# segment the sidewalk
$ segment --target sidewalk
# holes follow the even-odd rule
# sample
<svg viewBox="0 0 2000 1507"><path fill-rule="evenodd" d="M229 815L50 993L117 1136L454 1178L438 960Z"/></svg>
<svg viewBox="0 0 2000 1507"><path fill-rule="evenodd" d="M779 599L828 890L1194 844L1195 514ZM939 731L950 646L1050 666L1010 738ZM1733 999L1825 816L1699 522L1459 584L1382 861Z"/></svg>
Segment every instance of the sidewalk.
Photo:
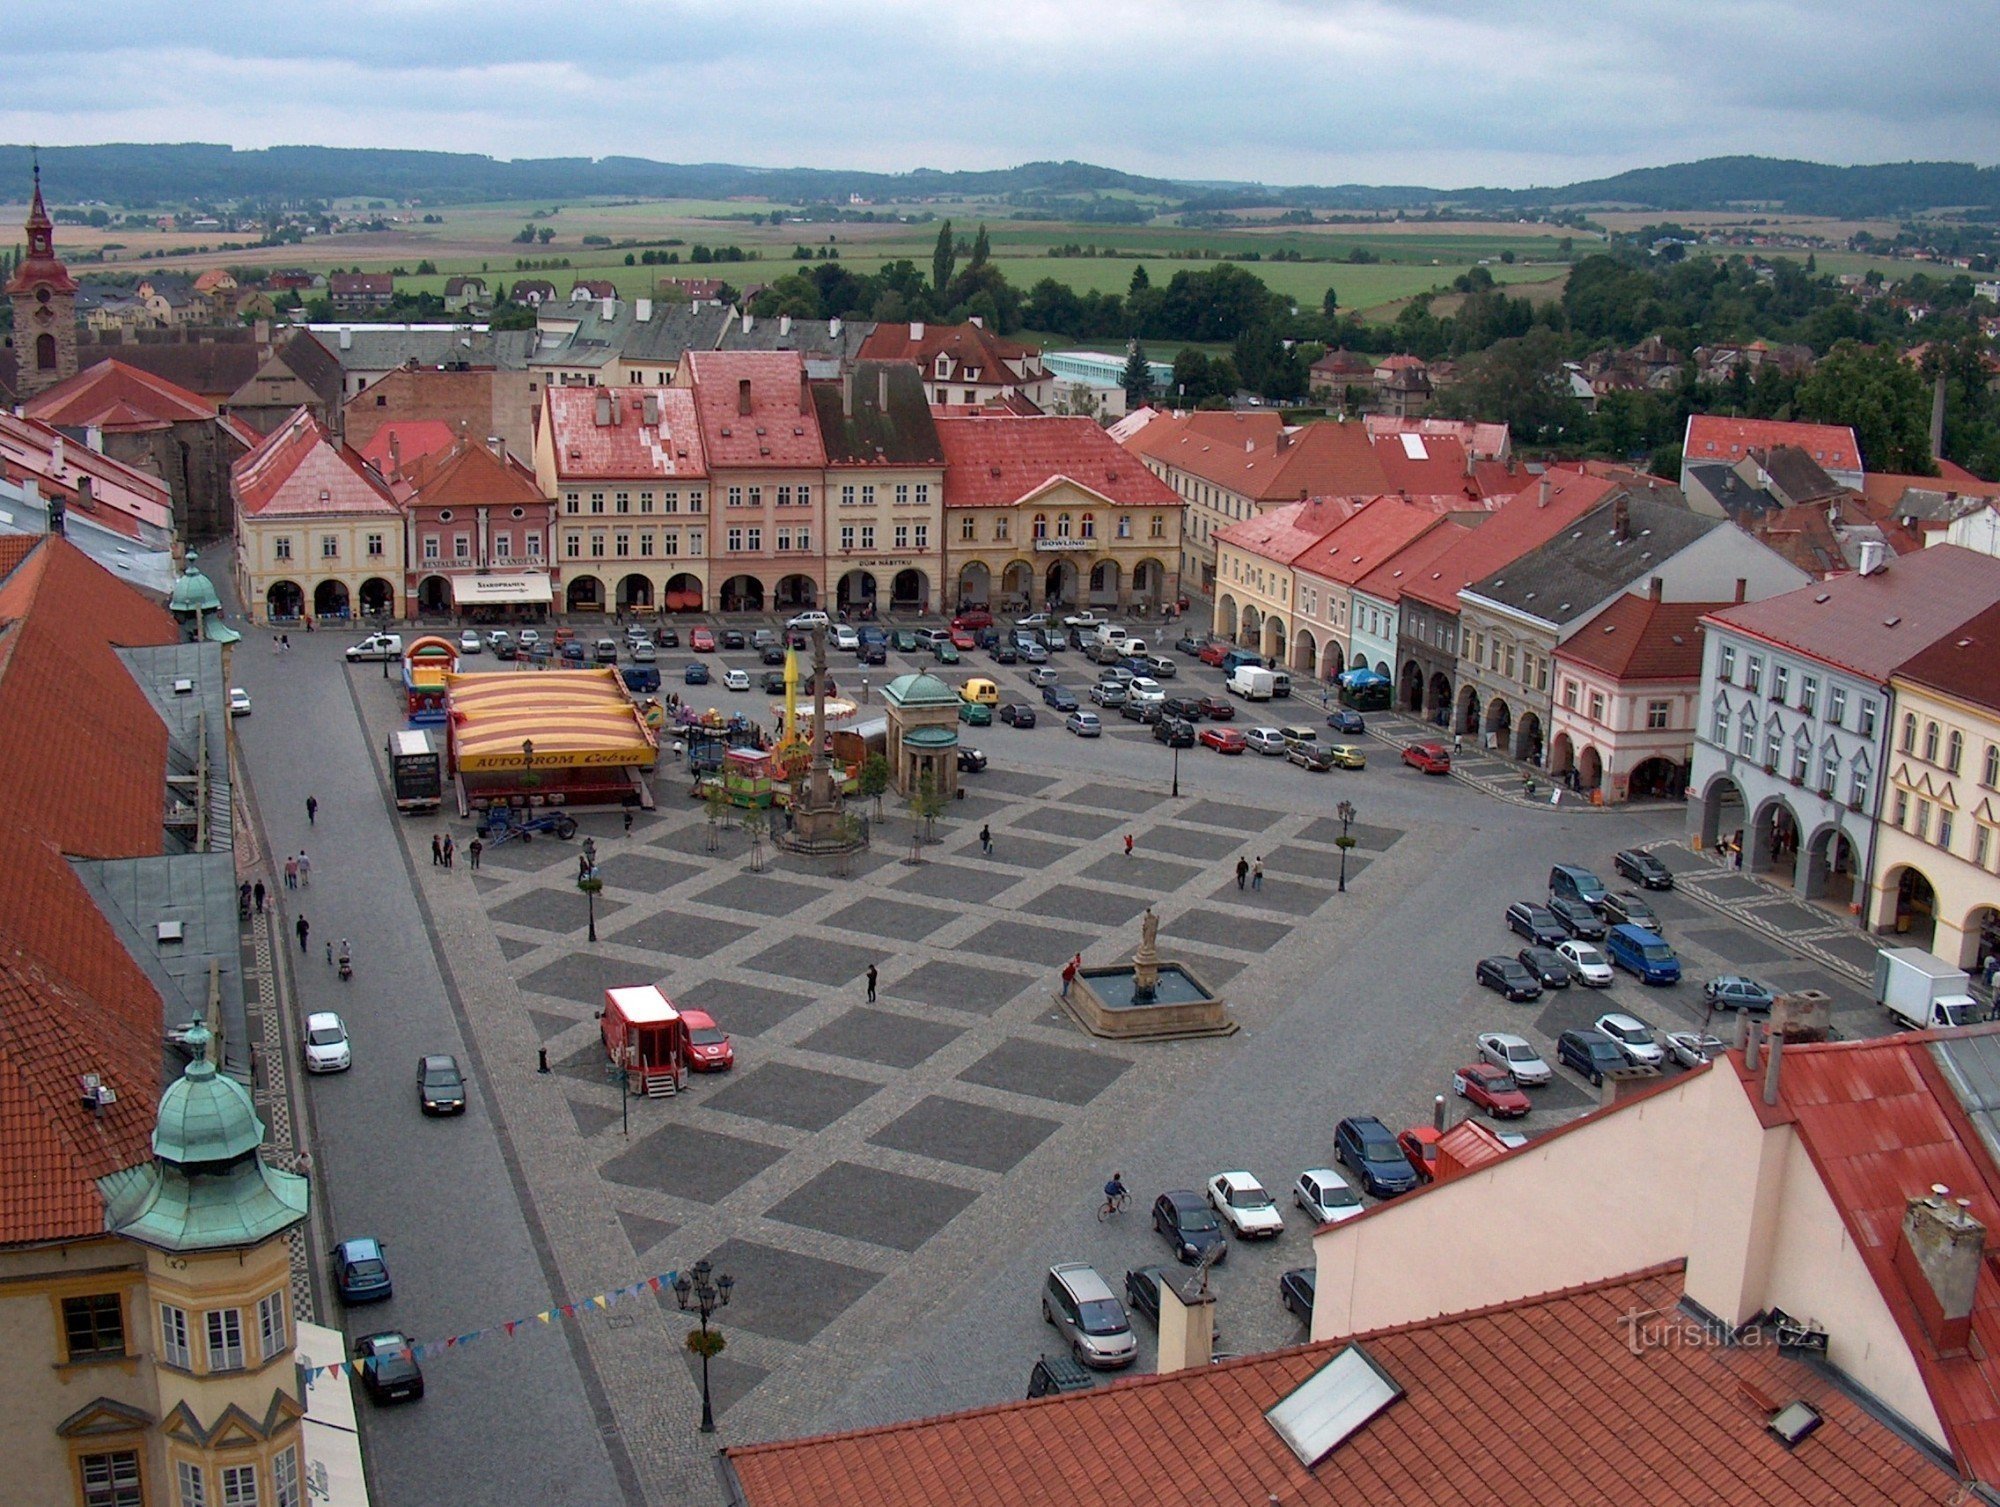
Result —
<svg viewBox="0 0 2000 1507"><path fill-rule="evenodd" d="M1452 756L1452 777L1493 797L1519 806L1555 807L1567 814L1633 809L1637 802L1618 808L1593 804L1587 795L1577 794L1554 782L1546 771L1477 746L1477 740L1466 736ZM1395 711L1375 711L1364 714L1368 734L1401 750L1421 741L1436 741L1451 747L1452 738L1432 724ZM1527 780L1534 779L1536 792L1531 799L1527 793Z"/></svg>

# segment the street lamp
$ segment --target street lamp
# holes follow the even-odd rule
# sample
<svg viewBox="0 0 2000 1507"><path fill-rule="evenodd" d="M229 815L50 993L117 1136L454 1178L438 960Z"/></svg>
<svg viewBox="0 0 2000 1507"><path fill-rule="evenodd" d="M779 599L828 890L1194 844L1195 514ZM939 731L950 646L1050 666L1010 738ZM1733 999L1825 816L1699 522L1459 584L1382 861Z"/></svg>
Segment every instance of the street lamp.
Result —
<svg viewBox="0 0 2000 1507"><path fill-rule="evenodd" d="M1340 853L1338 892L1346 892L1346 874L1347 852L1356 842L1349 834L1349 829L1358 812L1351 801L1343 800L1337 805L1336 812L1342 828L1341 836L1336 840Z"/></svg>
<svg viewBox="0 0 2000 1507"><path fill-rule="evenodd" d="M1170 741L1173 764L1172 784L1171 795L1175 798L1179 798L1178 764L1180 748L1178 743Z"/></svg>
<svg viewBox="0 0 2000 1507"><path fill-rule="evenodd" d="M621 1090L621 1114L622 1130L625 1137L629 1139L629 1074L632 1066L636 1065L636 1044L628 1039L626 1046L619 1054L608 1061L606 1076L617 1079ZM596 1019L603 1020L604 1011L597 1011Z"/></svg>
<svg viewBox="0 0 2000 1507"><path fill-rule="evenodd" d="M588 910L588 940L596 942L594 903L596 894L602 890L603 884L597 873L596 854L594 840L586 835L582 842L582 850L577 888L586 895Z"/></svg>
<svg viewBox="0 0 2000 1507"><path fill-rule="evenodd" d="M705 1257L695 1263L691 1271L680 1274L673 1283L677 1304L682 1311L697 1312L701 1329L688 1335L688 1348L701 1356L703 1405L700 1432L715 1433L709 1377L709 1359L724 1349L724 1338L720 1331L710 1331L709 1321L716 1309L729 1303L734 1279L725 1273L711 1280L712 1264Z"/></svg>

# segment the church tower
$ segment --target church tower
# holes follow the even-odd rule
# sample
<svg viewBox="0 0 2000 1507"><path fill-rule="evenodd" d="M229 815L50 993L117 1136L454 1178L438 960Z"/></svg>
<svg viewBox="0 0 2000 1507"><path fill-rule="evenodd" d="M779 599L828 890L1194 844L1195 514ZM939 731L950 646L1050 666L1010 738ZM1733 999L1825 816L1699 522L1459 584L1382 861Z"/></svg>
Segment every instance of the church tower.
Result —
<svg viewBox="0 0 2000 1507"><path fill-rule="evenodd" d="M44 206L37 163L34 170L33 202L26 223L27 255L5 288L13 309L18 372L18 398L24 401L74 375L79 367L74 301L79 288L53 250L53 224Z"/></svg>

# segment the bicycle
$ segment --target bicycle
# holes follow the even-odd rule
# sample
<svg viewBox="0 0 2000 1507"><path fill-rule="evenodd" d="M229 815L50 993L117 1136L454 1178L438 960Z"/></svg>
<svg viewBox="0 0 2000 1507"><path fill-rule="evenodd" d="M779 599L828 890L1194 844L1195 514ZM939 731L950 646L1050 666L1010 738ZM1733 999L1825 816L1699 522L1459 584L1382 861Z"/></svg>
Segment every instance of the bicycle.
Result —
<svg viewBox="0 0 2000 1507"><path fill-rule="evenodd" d="M1129 1201L1129 1192L1122 1192L1114 1195L1108 1195L1099 1206L1097 1216L1098 1222L1104 1222L1123 1211Z"/></svg>

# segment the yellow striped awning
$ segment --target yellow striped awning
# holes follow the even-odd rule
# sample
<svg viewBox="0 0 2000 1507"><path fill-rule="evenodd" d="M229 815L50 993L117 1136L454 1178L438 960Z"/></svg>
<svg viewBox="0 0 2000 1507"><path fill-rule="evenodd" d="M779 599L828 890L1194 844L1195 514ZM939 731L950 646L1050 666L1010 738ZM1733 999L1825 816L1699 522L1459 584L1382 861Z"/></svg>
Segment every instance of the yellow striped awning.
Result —
<svg viewBox="0 0 2000 1507"><path fill-rule="evenodd" d="M658 741L613 668L525 673L453 674L445 676L446 702L456 769L467 773L524 770L523 742L533 742L533 764L538 769L633 765L650 769L657 761Z"/></svg>

